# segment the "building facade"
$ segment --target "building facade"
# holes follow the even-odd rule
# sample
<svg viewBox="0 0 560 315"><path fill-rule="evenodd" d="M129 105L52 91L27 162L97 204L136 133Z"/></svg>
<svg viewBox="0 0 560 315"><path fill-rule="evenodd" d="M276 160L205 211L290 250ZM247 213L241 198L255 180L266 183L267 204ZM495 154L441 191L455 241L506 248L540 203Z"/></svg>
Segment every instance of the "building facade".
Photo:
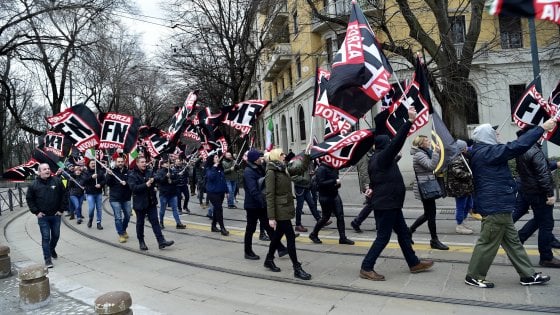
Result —
<svg viewBox="0 0 560 315"><path fill-rule="evenodd" d="M257 31L268 30L272 43L263 56L261 65L257 71L255 95L272 101L257 128L257 144L264 148L265 122L271 116L274 123L274 145L285 150L291 149L297 153L304 149L314 135L322 142L324 123L322 118L311 118L314 100L315 70L317 66L329 69L334 55L344 39L346 29L336 24L315 18L307 1L279 0L264 1L259 12L261 18L255 27ZM469 134L480 122L503 126L500 133L503 141L514 139L517 128L511 118L513 107L525 88L533 79L533 72L528 23L527 19L496 17L483 12L483 21L469 80L476 98L477 112L469 113L468 124ZM543 95L547 97L560 79L560 27L550 22L537 20L536 29ZM387 24L394 40L407 40L409 30L396 4L389 1L383 3L379 0L359 0L359 4L366 15L374 20L383 11L378 8L385 8L385 16L392 16ZM470 7L459 7L459 2L450 1L448 17L451 24L452 37L459 59L470 20ZM315 3L321 14L347 21L350 13L351 0L323 0ZM391 80L410 79L414 67L402 58L387 54L396 74ZM428 9L419 8L419 12L415 12L425 29L437 32L436 22ZM375 106L370 113L359 120L359 128L371 128L379 106ZM404 151L401 167L407 178L413 178L411 158ZM550 156L560 156L560 148L551 144L548 148ZM431 126L427 125L419 134L429 134ZM385 41L381 33L374 30L380 42ZM441 111L440 107L435 103L436 111Z"/></svg>

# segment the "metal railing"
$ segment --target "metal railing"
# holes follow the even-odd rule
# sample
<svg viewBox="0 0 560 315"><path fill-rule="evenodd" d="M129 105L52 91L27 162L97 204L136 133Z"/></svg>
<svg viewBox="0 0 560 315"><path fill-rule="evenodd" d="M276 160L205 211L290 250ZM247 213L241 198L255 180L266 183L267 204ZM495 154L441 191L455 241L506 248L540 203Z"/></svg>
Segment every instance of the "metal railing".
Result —
<svg viewBox="0 0 560 315"><path fill-rule="evenodd" d="M13 211L16 206L23 207L25 200L23 188L20 184L16 184L14 188L4 188L0 189L0 217L3 211L7 211L5 210Z"/></svg>

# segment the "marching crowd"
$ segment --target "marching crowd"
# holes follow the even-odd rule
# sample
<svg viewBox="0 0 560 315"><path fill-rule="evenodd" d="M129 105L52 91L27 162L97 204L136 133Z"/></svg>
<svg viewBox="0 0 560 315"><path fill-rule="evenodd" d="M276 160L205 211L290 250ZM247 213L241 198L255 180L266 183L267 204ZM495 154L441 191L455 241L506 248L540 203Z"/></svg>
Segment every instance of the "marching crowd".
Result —
<svg viewBox="0 0 560 315"><path fill-rule="evenodd" d="M175 243L164 238L164 217L167 207L171 208L177 229L185 229L186 225L181 222L181 214L190 212L189 199L194 197L212 220L211 231L229 235L224 222L222 205L226 199L228 208L236 208L236 199L240 185L244 190L243 208L246 212L246 228L244 238L244 259L259 260L252 247L253 234L260 226L260 240L271 240L263 266L273 272L281 272L274 262L275 252L280 256L289 255L296 279L310 280L312 276L303 270L297 254L295 240L299 232L307 232L301 221L302 205L306 202L316 222L308 237L314 243L321 243L320 230L331 223L331 216L335 216L340 244L351 245L355 243L346 236L343 204L338 192L341 185L339 171L318 159L310 160L309 149L297 156L290 152L287 156L281 149L274 149L264 154L254 148L246 152L240 162L228 151L223 157L213 153L206 158L161 160L157 166L142 156L138 157L133 168L127 169L124 156L117 157L110 168L93 159L85 168L76 165L52 174L48 164L40 164L37 177L27 192L27 202L32 213L37 216L41 234L43 255L46 267L53 268L52 260L57 258L56 246L59 238L61 217L67 210L78 225L86 219L88 228L102 228L102 196L107 186L119 242L126 243L129 237L127 231L133 208L136 216L136 236L141 250L149 250L144 240L144 223L147 217L161 250ZM419 136L413 141L411 149L415 179L413 188L415 197L421 201L424 211L409 228L403 215L406 186L398 164L403 146L417 113L412 106L408 113L409 118L392 139L385 135L376 135L374 147L357 165L361 190L365 196L364 207L350 225L357 233L361 233L360 224L373 212L376 225L376 237L362 262L359 274L360 278L377 281L385 280L385 276L375 270L376 261L389 242L393 230L411 273L423 272L433 267L434 261L418 259L413 248L413 233L426 221L431 236L430 247L443 251L450 248L439 240L436 225L436 200L444 193L456 199L456 233L473 234L472 229L464 222L467 215L479 216L483 224L468 267L465 284L489 289L495 285L485 279L500 245L504 249L519 275L522 286L549 282L550 277L535 271L522 244L538 229L538 247L541 267L560 268L560 260L553 257L552 248L560 245L552 233L553 227L554 185L551 173L560 163L546 158L538 141L544 133L556 127L555 120L548 120L540 126L528 126L518 132L518 138L505 144L499 143L497 131L489 124L479 125L472 134L473 145L469 148L462 139L455 142L460 152L448 163L445 185L434 171L441 151L425 136ZM518 232L513 223L530 209L535 216ZM517 175L514 179L507 162L516 159ZM87 219L81 214L84 198L88 204ZM281 240L285 236L286 246Z"/></svg>

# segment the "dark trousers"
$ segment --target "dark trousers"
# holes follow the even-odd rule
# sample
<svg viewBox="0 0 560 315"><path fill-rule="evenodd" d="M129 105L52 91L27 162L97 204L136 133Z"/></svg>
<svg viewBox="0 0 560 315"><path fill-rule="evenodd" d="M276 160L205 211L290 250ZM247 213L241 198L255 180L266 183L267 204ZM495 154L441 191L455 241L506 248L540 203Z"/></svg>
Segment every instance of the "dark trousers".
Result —
<svg viewBox="0 0 560 315"><path fill-rule="evenodd" d="M322 210L322 216L315 226L313 230L312 234L318 235L319 231L324 227L330 218L333 212L337 220L337 228L341 239L345 238L345 227L344 220L343 205L339 195L337 194L334 198L330 196L325 196L319 195L319 200Z"/></svg>
<svg viewBox="0 0 560 315"><path fill-rule="evenodd" d="M157 206L153 205L155 206L145 209L134 209L137 217L136 228L137 237L139 241L144 241L144 227L146 216L150 223L154 234L158 242L161 243L165 241L161 229L158 219L157 210Z"/></svg>
<svg viewBox="0 0 560 315"><path fill-rule="evenodd" d="M179 211L183 210L184 209L185 211L188 210L188 203L190 199L190 196L188 184L183 186L177 186L178 206ZM182 207L181 204L182 198L184 196L184 204Z"/></svg>
<svg viewBox="0 0 560 315"><path fill-rule="evenodd" d="M436 204L435 199L421 199L424 210L424 214L417 218L417 220L412 224L410 228L411 232L414 232L422 224L427 221L430 234L432 240L437 240L438 238L436 227Z"/></svg>
<svg viewBox="0 0 560 315"><path fill-rule="evenodd" d="M399 245L409 267L415 266L420 262L414 251L411 244L411 238L403 214L402 209L389 209L387 210L374 210L374 215L376 223L377 236L365 257L362 263L361 268L366 271L372 271L377 259L389 242L393 230L397 235Z"/></svg>
<svg viewBox="0 0 560 315"><path fill-rule="evenodd" d="M319 221L321 217L317 209L317 202L313 197L310 189L308 189L301 187L295 186L296 204L296 219L295 223L297 227L301 225L301 219L304 202L306 202L312 214L317 221Z"/></svg>
<svg viewBox="0 0 560 315"><path fill-rule="evenodd" d="M60 236L60 232L61 216L57 215L53 215L51 216L45 216L37 219L41 234L42 242L41 242L44 260L46 261L51 259L51 251L55 249Z"/></svg>
<svg viewBox="0 0 560 315"><path fill-rule="evenodd" d="M532 224L527 227L527 223L523 228L518 231L519 237L522 243L525 241L535 232L534 229L538 229L538 248L541 260L551 260L553 256L551 245L554 238L552 232L554 227L553 210L553 205L546 205L546 195L542 194L522 194L522 197L533 210L533 215Z"/></svg>
<svg viewBox="0 0 560 315"><path fill-rule="evenodd" d="M267 233L271 238L275 231L269 226L268 221L267 213L266 209L246 209L247 217L247 223L244 238L244 249L247 254L253 253L252 246L252 239L257 227L257 222L260 221L260 225ZM285 247L281 242L278 247L279 251L285 250Z"/></svg>
<svg viewBox="0 0 560 315"><path fill-rule="evenodd" d="M272 236L270 244L268 253L266 259L270 260L274 259L274 252L282 248L281 240L284 235L286 236L288 253L293 265L295 265L298 263L296 250L295 243L295 235L291 221L292 220L277 220L277 225Z"/></svg>
<svg viewBox="0 0 560 315"><path fill-rule="evenodd" d="M373 210L373 208L371 204L371 198L367 197L366 196L365 204L362 210L360 211L358 215L353 221L356 225L360 226L367 218L371 213Z"/></svg>
<svg viewBox="0 0 560 315"><path fill-rule="evenodd" d="M208 198L213 207L213 211L212 226L215 227L218 223L221 229L225 229L223 218L223 208L222 204L225 197L225 193L212 193L208 192L207 195Z"/></svg>

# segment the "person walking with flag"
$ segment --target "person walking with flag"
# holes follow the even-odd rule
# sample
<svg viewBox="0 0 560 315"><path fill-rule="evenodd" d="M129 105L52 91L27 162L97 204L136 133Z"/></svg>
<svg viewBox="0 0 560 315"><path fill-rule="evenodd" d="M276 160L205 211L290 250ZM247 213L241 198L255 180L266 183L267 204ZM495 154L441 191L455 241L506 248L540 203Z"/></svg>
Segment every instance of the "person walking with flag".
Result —
<svg viewBox="0 0 560 315"><path fill-rule="evenodd" d="M112 169L107 171L108 173L107 184L110 188L109 197L109 202L113 211L116 230L119 236L119 242L124 244L128 239L127 229L131 214L131 203L132 193L128 184L128 168L125 167L124 157L118 156L115 160L115 167Z"/></svg>
<svg viewBox="0 0 560 315"><path fill-rule="evenodd" d="M206 190L208 198L213 208L213 212L211 230L213 232L220 232L224 236L228 236L229 232L226 228L223 219L223 201L228 188L227 188L224 170L221 163L220 158L217 154L213 154L208 157L206 164ZM216 228L219 223L220 229Z"/></svg>
<svg viewBox="0 0 560 315"><path fill-rule="evenodd" d="M405 197L406 189L402 175L398 166L396 157L404 145L408 133L417 114L413 106L408 109L408 119L399 129L392 141L386 134L375 137L375 150L370 160L368 170L370 181L370 188L372 192L371 202L374 210L377 232L376 238L362 262L359 274L360 278L375 281L384 281L385 277L374 270L375 262L389 242L393 229L397 235L399 245L412 274L428 270L434 265L432 260L419 260L414 251L411 244L411 239L402 210Z"/></svg>
<svg viewBox="0 0 560 315"><path fill-rule="evenodd" d="M429 230L431 237L430 244L431 248L441 250L448 250L449 247L440 242L437 234L436 225L436 198L425 198L422 194L419 188L419 184L431 179L435 179L434 169L435 169L439 160L440 148L436 145L434 151L430 150L431 142L427 136L419 135L413 141L410 153L413 157L413 167L416 179L413 188L416 199L420 199L423 205L424 213L410 226L410 234L414 233L418 227L427 221Z"/></svg>
<svg viewBox="0 0 560 315"><path fill-rule="evenodd" d="M96 165L97 161L95 159L89 161L88 166L84 173L83 173L86 198L88 203L89 211L88 210L89 217L87 227L91 229L94 216L94 211L96 211L97 221L97 230L103 230L102 221L102 198L103 188L106 183L106 178L105 173L102 168L97 168Z"/></svg>
<svg viewBox="0 0 560 315"><path fill-rule="evenodd" d="M552 131L556 126L555 119L549 119L540 126L528 131L516 140L503 144L498 142L496 132L489 123L478 126L473 132L472 138L475 142L471 150L470 164L473 175L475 191L474 195L477 212L483 216L480 235L474 248L469 264L467 274L464 281L468 285L484 288L494 288L494 283L486 281L487 273L501 245L519 275L521 285L541 284L549 281L550 277L536 272L520 240L512 218L512 213L516 207L516 185L508 165L508 161L525 153L539 140L545 131Z"/></svg>

